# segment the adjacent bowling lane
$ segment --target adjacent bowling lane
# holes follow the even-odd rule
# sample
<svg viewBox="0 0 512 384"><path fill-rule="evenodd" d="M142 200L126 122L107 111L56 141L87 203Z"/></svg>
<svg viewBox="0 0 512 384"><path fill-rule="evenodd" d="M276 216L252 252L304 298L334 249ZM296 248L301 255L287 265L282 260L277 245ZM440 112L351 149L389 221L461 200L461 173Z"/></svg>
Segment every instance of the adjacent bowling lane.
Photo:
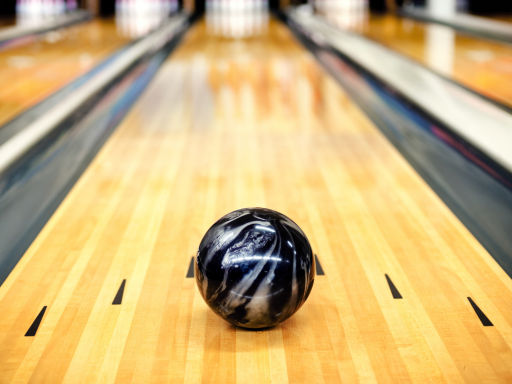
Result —
<svg viewBox="0 0 512 384"><path fill-rule="evenodd" d="M51 219L0 289L0 371L3 382L112 382L313 383L510 382L512 375L512 281L336 83L323 71L284 26L272 20L257 36L235 39L209 34L206 25L200 22L186 36ZM309 299L296 315L276 327L255 332L235 328L208 310L192 278L186 277L202 236L218 218L241 207L266 207L286 214L305 231L326 275L317 276ZM494 326L484 326L471 303L485 314Z"/></svg>
<svg viewBox="0 0 512 384"><path fill-rule="evenodd" d="M415 60L452 79L478 92L502 103L512 108L512 46L501 43L469 36L444 26L435 24L430 24L389 15L369 15L368 21L356 24L355 29L365 36Z"/></svg>
<svg viewBox="0 0 512 384"><path fill-rule="evenodd" d="M116 23L114 19L96 19L89 22L46 33L30 43L15 47L10 47L0 51L0 118L1 125L48 96L79 76L85 73L119 49L132 40Z"/></svg>

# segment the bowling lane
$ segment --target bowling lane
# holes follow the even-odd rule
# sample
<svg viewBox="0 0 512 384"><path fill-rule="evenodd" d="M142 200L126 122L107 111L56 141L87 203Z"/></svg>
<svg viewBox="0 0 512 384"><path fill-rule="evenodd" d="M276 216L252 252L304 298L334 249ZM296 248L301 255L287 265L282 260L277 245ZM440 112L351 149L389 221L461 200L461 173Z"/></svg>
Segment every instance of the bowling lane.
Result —
<svg viewBox="0 0 512 384"><path fill-rule="evenodd" d="M355 29L363 35L415 60L432 69L476 91L512 108L512 46L500 43L468 36L441 25L424 23L410 19L401 18L391 15L370 15L367 23L358 23Z"/></svg>
<svg viewBox="0 0 512 384"><path fill-rule="evenodd" d="M250 383L463 382L509 382L512 377L512 281L360 110L297 42L285 27L272 20L259 36L236 39L208 34L206 24L198 23L187 35L50 220L0 290L0 371L3 382L175 382ZM306 233L326 275L317 276L310 298L297 314L277 327L253 332L233 327L214 315L203 301L193 279L185 277L203 234L218 218L235 209L254 206L267 207L282 212L294 220ZM468 299L469 296L494 325L484 327ZM24 336L42 309L46 308L35 336ZM121 305L112 305L122 282L126 280ZM392 281L403 299L394 299L385 275Z"/></svg>
<svg viewBox="0 0 512 384"><path fill-rule="evenodd" d="M34 42L16 47L0 50L0 116L0 126L20 113L42 100L81 75L85 73L131 40L124 32L117 27L114 19L97 19L92 21L44 34Z"/></svg>

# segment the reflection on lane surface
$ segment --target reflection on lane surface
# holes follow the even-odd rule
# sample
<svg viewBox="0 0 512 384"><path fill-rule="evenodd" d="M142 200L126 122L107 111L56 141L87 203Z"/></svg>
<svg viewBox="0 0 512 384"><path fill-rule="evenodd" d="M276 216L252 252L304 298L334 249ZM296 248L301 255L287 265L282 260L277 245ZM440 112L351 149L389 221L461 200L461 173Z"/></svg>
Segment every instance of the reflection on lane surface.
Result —
<svg viewBox="0 0 512 384"><path fill-rule="evenodd" d="M264 0L234 1L228 2L221 0L208 0L206 4L206 16L205 16L208 33L229 38L246 38L263 34L267 31L269 17L268 2Z"/></svg>
<svg viewBox="0 0 512 384"><path fill-rule="evenodd" d="M221 130L252 130L256 128L262 132L275 130L283 132L296 128L295 123L287 122L290 118L300 117L297 123L307 131L316 130L322 101L321 91L318 87L320 78L325 81L312 56L291 40L290 32L282 25L270 19L260 33L244 38L227 36L219 33L206 23L202 23L191 31L164 70L171 71L175 77L171 87L176 93L169 96L166 120L178 123L173 129L182 129L191 116L193 128ZM327 101L324 119L336 112L333 105ZM155 112L149 111L140 116L142 121L151 118ZM183 93L183 86L191 91ZM180 114L192 111L190 116ZM328 77L329 84L334 84ZM317 122L310 125L313 120Z"/></svg>

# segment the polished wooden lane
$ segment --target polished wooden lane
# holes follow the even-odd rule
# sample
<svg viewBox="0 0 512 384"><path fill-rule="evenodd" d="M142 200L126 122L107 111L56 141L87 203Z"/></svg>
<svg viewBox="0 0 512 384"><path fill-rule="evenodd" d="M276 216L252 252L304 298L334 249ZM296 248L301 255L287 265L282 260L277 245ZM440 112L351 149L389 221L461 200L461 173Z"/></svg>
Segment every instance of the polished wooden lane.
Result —
<svg viewBox="0 0 512 384"><path fill-rule="evenodd" d="M16 47L0 50L0 116L0 126L26 109L34 105L92 68L132 39L118 32L114 19L106 20L97 19L92 21L56 31L49 32L37 38L34 42Z"/></svg>
<svg viewBox="0 0 512 384"><path fill-rule="evenodd" d="M388 14L389 15L370 15L367 23L358 24L357 30L365 36L415 60L428 67L480 93L507 105L512 108L512 46L498 42L472 37L437 24L429 24Z"/></svg>
<svg viewBox="0 0 512 384"><path fill-rule="evenodd" d="M512 281L332 79L325 74L282 25L272 22L266 35L245 40L232 40L207 35L204 23L193 28L98 155L0 289L0 377L2 382L131 383L181 382L230 383L449 383L512 382ZM193 279L185 277L202 236L214 221L230 211L253 205L279 210L297 222L308 236L326 274L317 277L310 298L297 314L277 327L253 332L235 328L215 315L203 301ZM494 326L484 326L468 297ZM112 305L123 283L124 287L121 305Z"/></svg>

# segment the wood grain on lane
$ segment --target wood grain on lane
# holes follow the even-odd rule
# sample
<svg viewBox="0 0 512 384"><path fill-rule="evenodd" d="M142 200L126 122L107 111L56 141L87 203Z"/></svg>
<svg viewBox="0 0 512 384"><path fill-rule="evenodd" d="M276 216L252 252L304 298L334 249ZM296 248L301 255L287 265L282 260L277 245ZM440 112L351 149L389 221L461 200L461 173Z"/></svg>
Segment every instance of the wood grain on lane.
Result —
<svg viewBox="0 0 512 384"><path fill-rule="evenodd" d="M510 382L512 378L512 281L340 88L294 40L287 28L273 21L264 35L241 41L207 35L205 24L198 23L187 35L56 212L0 289L0 373L3 382L132 383L177 382L234 383L337 383ZM290 217L305 231L326 275L318 277L309 299L296 315L274 328L252 332L231 326L208 309L187 271L204 232L220 217L233 210L252 206L270 207ZM43 305L48 307L35 337L24 337ZM471 297L494 327L484 327L467 297ZM403 299L394 299L385 275L390 277ZM121 305L111 303L126 278Z"/></svg>

